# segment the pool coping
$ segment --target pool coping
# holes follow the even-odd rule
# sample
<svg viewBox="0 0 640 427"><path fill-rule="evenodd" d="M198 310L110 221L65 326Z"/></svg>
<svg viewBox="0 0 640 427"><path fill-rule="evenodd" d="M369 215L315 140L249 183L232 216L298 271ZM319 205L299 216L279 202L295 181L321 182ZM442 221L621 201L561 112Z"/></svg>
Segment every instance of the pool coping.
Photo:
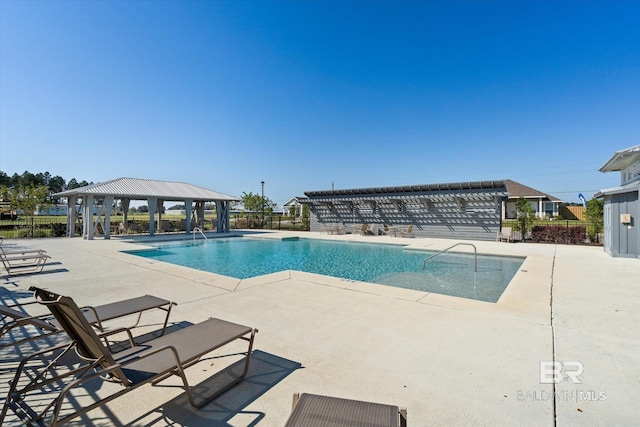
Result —
<svg viewBox="0 0 640 427"><path fill-rule="evenodd" d="M516 244L485 242L457 240L456 242L471 243L484 249L479 255L524 258L524 262L496 303L429 292L407 289L381 284L353 280L295 270L286 270L246 279L241 279L181 266L158 260L140 257L122 252L125 255L144 259L139 262L130 262L147 268L163 271L175 269L180 270L180 274L196 282L219 288L225 291L237 291L288 279L302 280L309 283L402 300L452 309L489 313L502 312L508 316L514 316L519 319L542 324L549 324L551 291L549 287L539 286L540 281L547 282L551 275L550 267L534 255L520 254L513 254L513 248L518 248ZM221 235L211 234L207 238L256 238L281 240L295 238L402 246L405 250L422 251L440 251L451 245L451 239L428 239L397 238L385 236L330 235L318 233L306 233L301 237L298 233L276 231L262 232L253 231L248 233L236 232ZM165 240L144 237L140 239L121 239L129 243L143 246L132 250L149 250L145 243L154 243L190 240L190 236L173 236ZM470 254L474 252L469 247L462 246L453 253Z"/></svg>

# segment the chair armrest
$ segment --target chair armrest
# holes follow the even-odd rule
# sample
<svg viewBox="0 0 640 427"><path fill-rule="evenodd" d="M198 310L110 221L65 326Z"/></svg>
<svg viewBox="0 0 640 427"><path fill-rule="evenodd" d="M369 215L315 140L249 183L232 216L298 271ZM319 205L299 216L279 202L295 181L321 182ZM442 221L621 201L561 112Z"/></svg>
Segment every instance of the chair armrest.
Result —
<svg viewBox="0 0 640 427"><path fill-rule="evenodd" d="M127 334L129 343L132 348L136 345L133 337L129 328L121 327L123 328L117 328L112 330L106 331L97 332L98 337L103 338L104 338L108 346L108 342L105 338L119 333L125 333Z"/></svg>

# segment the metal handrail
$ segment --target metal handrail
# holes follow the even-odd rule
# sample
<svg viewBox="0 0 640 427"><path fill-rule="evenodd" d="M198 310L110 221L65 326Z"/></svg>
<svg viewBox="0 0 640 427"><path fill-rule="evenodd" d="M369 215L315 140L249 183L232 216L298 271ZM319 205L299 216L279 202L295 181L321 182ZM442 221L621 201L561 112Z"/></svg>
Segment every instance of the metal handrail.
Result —
<svg viewBox="0 0 640 427"><path fill-rule="evenodd" d="M426 262L435 257L444 253L457 246L463 245L472 246L474 250L474 273L477 272L477 249L475 245L470 243L459 242L433 255L426 258L423 262L423 270L425 269L426 263Z"/></svg>
<svg viewBox="0 0 640 427"><path fill-rule="evenodd" d="M195 241L195 237L197 236L194 234L199 232L205 239L205 240L209 240L208 239L201 229L199 227L195 227L192 232L194 242Z"/></svg>

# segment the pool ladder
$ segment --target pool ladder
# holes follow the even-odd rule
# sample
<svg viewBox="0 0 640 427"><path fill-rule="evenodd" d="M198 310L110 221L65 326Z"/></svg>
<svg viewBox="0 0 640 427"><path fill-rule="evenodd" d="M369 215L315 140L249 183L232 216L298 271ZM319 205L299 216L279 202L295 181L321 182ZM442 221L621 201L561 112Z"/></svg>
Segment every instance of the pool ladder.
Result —
<svg viewBox="0 0 640 427"><path fill-rule="evenodd" d="M196 233L200 233L204 238L205 240L209 240L208 239L201 229L198 227L197 227L193 229L192 233L193 237L194 242L195 241L196 235Z"/></svg>
<svg viewBox="0 0 640 427"><path fill-rule="evenodd" d="M478 272L477 271L477 249L475 245L470 243L459 242L437 253L426 258L423 262L423 270L425 269L427 261L437 256L447 252L451 249L458 246L464 245L473 247L474 251L474 273Z"/></svg>

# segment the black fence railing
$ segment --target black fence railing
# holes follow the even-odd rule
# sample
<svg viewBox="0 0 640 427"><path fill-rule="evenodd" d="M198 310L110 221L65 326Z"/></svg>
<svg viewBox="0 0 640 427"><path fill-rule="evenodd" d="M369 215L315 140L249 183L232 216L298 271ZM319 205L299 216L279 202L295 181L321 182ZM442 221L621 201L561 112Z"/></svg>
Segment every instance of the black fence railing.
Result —
<svg viewBox="0 0 640 427"><path fill-rule="evenodd" d="M603 224L593 222L570 220L534 220L527 228L525 236L526 241L541 243L554 243L584 245L594 245L602 244L604 240ZM512 227L514 240L522 240L522 234L520 230L520 223L516 220L504 220L501 227Z"/></svg>
<svg viewBox="0 0 640 427"><path fill-rule="evenodd" d="M23 216L12 220L0 220L0 236L9 239L62 237L67 236L67 220L66 216L29 217ZM299 218L294 219L278 215L265 216L263 223L260 215L245 214L231 216L230 221L230 229L244 229L248 228L257 229L309 231L309 222ZM149 233L149 219L128 219L126 226L122 223L122 217L114 217L110 223L110 235L137 235ZM174 233L185 232L185 220L166 220L162 219L162 232L156 229L156 233ZM204 231L210 231L215 230L215 219L206 218L204 222ZM74 236L82 236L82 224L79 220L75 225ZM105 234L99 225L97 235Z"/></svg>
<svg viewBox="0 0 640 427"><path fill-rule="evenodd" d="M0 220L0 236L12 239L31 238L54 237L60 237L66 235L66 216L54 217L48 217L40 218L36 216L32 217L21 217L11 220Z"/></svg>
<svg viewBox="0 0 640 427"><path fill-rule="evenodd" d="M559 220L554 221L540 220L532 223L525 235L525 240L534 242L580 244L602 244L604 239L602 224L583 221ZM0 236L9 239L58 237L64 237L67 233L66 216L52 217L22 217L12 220L0 220ZM308 219L300 218L292 218L279 215L265 216L250 214L231 215L230 222L230 229L258 229L304 231L309 231L310 224ZM110 222L110 235L128 235L145 234L149 232L149 219L130 219L123 228L122 219L117 217ZM162 232L168 233L184 231L184 220L163 220ZM522 235L518 230L518 222L514 220L503 220L502 227L511 227L517 240L521 240ZM215 219L207 219L205 223L205 231L215 230ZM75 225L74 236L82 236L82 224L78 221ZM102 235L105 231L99 229L97 233Z"/></svg>
<svg viewBox="0 0 640 427"><path fill-rule="evenodd" d="M232 215L230 219L230 229L260 229L279 230L302 231L309 231L310 223L308 218L295 218L279 215L264 216L264 218L259 214L240 214L236 215Z"/></svg>

